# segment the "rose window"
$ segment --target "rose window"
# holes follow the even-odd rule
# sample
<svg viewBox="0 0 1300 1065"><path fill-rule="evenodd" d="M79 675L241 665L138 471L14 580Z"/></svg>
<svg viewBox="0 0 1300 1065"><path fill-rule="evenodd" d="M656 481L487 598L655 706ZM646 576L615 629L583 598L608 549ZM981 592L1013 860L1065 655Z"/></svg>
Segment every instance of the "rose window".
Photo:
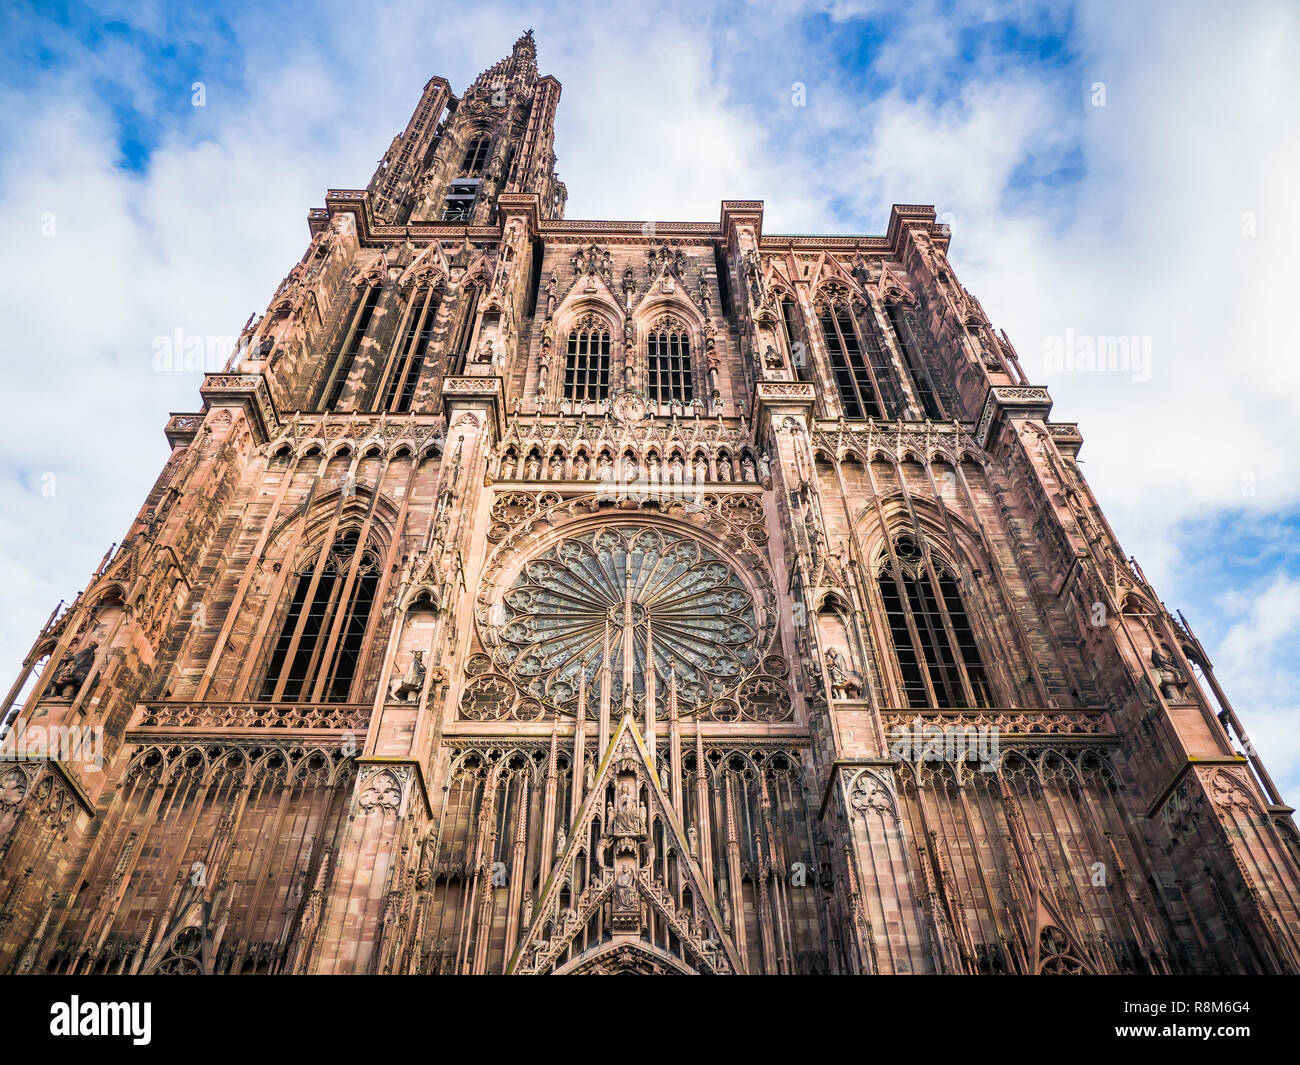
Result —
<svg viewBox="0 0 1300 1065"><path fill-rule="evenodd" d="M607 645L613 713L624 705L625 676L630 678L632 704L642 714L648 685L647 640L653 649L656 713L665 713L671 671L676 677L679 707L683 712L729 694L759 662L755 600L734 567L693 536L661 528L605 527L564 539L525 563L492 614L493 658L523 692L574 713L584 676L588 716L594 716L599 705L602 663Z"/></svg>

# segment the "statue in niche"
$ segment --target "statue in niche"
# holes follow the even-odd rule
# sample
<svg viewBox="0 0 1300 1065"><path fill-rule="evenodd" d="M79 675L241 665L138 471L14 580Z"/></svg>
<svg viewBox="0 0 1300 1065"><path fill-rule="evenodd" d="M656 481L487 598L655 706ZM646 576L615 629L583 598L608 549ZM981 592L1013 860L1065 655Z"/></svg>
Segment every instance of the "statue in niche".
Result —
<svg viewBox="0 0 1300 1065"><path fill-rule="evenodd" d="M854 673L849 668L844 656L834 647L827 649L826 656L827 671L830 678L833 697L843 699L853 699L861 696L861 687Z"/></svg>
<svg viewBox="0 0 1300 1065"><path fill-rule="evenodd" d="M546 326L550 328L550 320L553 314L556 302L556 287L559 279L553 270L547 282ZM551 339L553 339L553 328L550 332Z"/></svg>
<svg viewBox="0 0 1300 1065"><path fill-rule="evenodd" d="M396 700L407 702L417 702L423 688L426 674L426 669L423 663L423 650L415 650L405 672L395 683L392 690Z"/></svg>
<svg viewBox="0 0 1300 1065"><path fill-rule="evenodd" d="M637 905L637 895L630 866L624 865L617 877L614 893L614 904L616 909L627 910L635 909Z"/></svg>
<svg viewBox="0 0 1300 1065"><path fill-rule="evenodd" d="M503 459L501 466L501 479L506 480L515 478L516 466L515 459L513 454L508 453Z"/></svg>
<svg viewBox="0 0 1300 1065"><path fill-rule="evenodd" d="M551 457L548 474L549 479L556 480L563 479L563 462L558 454Z"/></svg>
<svg viewBox="0 0 1300 1065"><path fill-rule="evenodd" d="M616 807L614 811L612 823L614 833L620 835L639 835L641 831L641 821L630 781L624 781L620 786L618 794Z"/></svg>
<svg viewBox="0 0 1300 1065"><path fill-rule="evenodd" d="M66 655L58 671L53 677L51 688L57 698L72 698L84 683L88 677L94 661L97 645L92 642L85 645L74 653L70 652Z"/></svg>
<svg viewBox="0 0 1300 1065"><path fill-rule="evenodd" d="M718 471L718 480L722 482L731 482L733 472L730 458L719 459L717 467Z"/></svg>
<svg viewBox="0 0 1300 1065"><path fill-rule="evenodd" d="M756 471L754 463L750 456L747 453L742 460L742 478L745 483L754 483L756 480Z"/></svg>
<svg viewBox="0 0 1300 1065"><path fill-rule="evenodd" d="M1158 647L1153 647L1151 654L1151 664L1157 676L1161 692L1165 699L1171 701L1184 701L1186 697L1186 677L1166 645L1162 644Z"/></svg>
<svg viewBox="0 0 1300 1065"><path fill-rule="evenodd" d="M702 455L698 455L695 463L694 470L696 481L703 482L708 480L708 469L706 461Z"/></svg>
<svg viewBox="0 0 1300 1065"><path fill-rule="evenodd" d="M563 825L557 826L555 842L555 853L562 856L567 847L567 834Z"/></svg>
<svg viewBox="0 0 1300 1065"><path fill-rule="evenodd" d="M540 479L541 465L539 460L536 455L530 455L525 466L525 477L530 480L536 480Z"/></svg>
<svg viewBox="0 0 1300 1065"><path fill-rule="evenodd" d="M698 831L693 821L688 827L687 831L688 849L692 858L698 859L699 854L698 845Z"/></svg>
<svg viewBox="0 0 1300 1065"><path fill-rule="evenodd" d="M574 478L578 480L583 480L587 479L589 471L589 464L585 453L580 453L574 463Z"/></svg>
<svg viewBox="0 0 1300 1065"><path fill-rule="evenodd" d="M682 480L683 468L683 464L681 458L678 454L674 453L671 457L668 464L669 472L669 480L673 483L678 483Z"/></svg>

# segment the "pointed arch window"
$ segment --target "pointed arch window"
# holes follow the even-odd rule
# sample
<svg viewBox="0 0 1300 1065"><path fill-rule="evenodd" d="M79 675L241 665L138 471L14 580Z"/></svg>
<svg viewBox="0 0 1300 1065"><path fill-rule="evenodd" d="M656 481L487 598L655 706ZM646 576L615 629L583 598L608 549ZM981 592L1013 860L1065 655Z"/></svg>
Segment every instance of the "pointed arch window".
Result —
<svg viewBox="0 0 1300 1065"><path fill-rule="evenodd" d="M471 284L464 293L465 305L451 352L455 362L455 373L462 373L472 341L477 321L477 315L481 292L480 284Z"/></svg>
<svg viewBox="0 0 1300 1065"><path fill-rule="evenodd" d="M373 280L359 299L343 344L333 364L330 375L322 392L321 411L332 410L341 398L352 368L370 325L381 291L381 284Z"/></svg>
<svg viewBox="0 0 1300 1065"><path fill-rule="evenodd" d="M486 164L490 141L488 135L480 135L470 140L467 145L461 168L461 174L465 176L478 175Z"/></svg>
<svg viewBox="0 0 1300 1065"><path fill-rule="evenodd" d="M416 387L423 368L438 309L439 297L431 286L421 286L410 301L398 348L391 362L384 389L381 409L395 413L404 413L410 410Z"/></svg>
<svg viewBox="0 0 1300 1065"><path fill-rule="evenodd" d="M909 534L894 539L892 560L886 552L877 571L877 581L902 678L903 692L909 708L952 708L985 707L993 705L987 677L955 576L948 564L932 553L928 562L918 540Z"/></svg>
<svg viewBox="0 0 1300 1065"><path fill-rule="evenodd" d="M604 401L608 398L610 373L610 333L593 315L586 315L569 334L566 357L564 390L565 398L572 404L579 404Z"/></svg>
<svg viewBox="0 0 1300 1065"><path fill-rule="evenodd" d="M844 416L849 418L882 417L884 407L876 387L871 369L864 357L849 306L847 293L835 290L826 293L818 308L818 314Z"/></svg>
<svg viewBox="0 0 1300 1065"><path fill-rule="evenodd" d="M939 400L935 383L930 373L924 345L920 341L921 331L912 309L900 301L891 299L886 305L886 313L895 332L917 396L926 417L937 421L946 418Z"/></svg>
<svg viewBox="0 0 1300 1065"><path fill-rule="evenodd" d="M351 692L379 583L381 569L377 553L360 545L357 529L343 531L324 554L311 557L295 575L294 591L280 633L274 645L259 696L261 701L314 702L347 702Z"/></svg>
<svg viewBox="0 0 1300 1065"><path fill-rule="evenodd" d="M694 390L689 335L685 327L669 316L655 324L648 337L648 398L664 408L676 403L685 406L694 401Z"/></svg>
<svg viewBox="0 0 1300 1065"><path fill-rule="evenodd" d="M785 293L778 302L779 315L791 362L800 381L808 381L812 379L810 362L806 345L798 339L797 324L799 320L799 311L793 298Z"/></svg>

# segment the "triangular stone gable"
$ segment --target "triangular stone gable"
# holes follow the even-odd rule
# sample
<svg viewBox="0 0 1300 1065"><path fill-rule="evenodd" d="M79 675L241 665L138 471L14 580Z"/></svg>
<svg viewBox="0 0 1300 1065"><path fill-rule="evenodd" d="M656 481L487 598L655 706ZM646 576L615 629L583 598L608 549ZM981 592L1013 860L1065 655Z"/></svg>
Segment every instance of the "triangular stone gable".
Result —
<svg viewBox="0 0 1300 1065"><path fill-rule="evenodd" d="M614 291L610 283L598 272L584 272L577 276L557 306L553 317L559 316L573 306L588 301L593 302L603 307L621 321L626 315L622 300Z"/></svg>
<svg viewBox="0 0 1300 1065"><path fill-rule="evenodd" d="M569 832L565 851L555 862L533 910L529 928L509 965L509 973L532 974L574 969L580 959L563 959L574 938L609 904L611 938L596 945L588 953L605 952L611 943L652 946L644 939L642 914L650 910L677 938L686 957L680 960L700 972L715 974L744 972L739 953L723 926L712 891L691 851L679 817L652 767L649 752L630 714L624 713L611 737L589 791ZM667 840L676 850L678 874L694 900L694 913L677 909L669 889L658 876L651 832L656 819L663 824ZM559 910L559 896L569 871L590 841L592 823L600 818L599 866L593 866L592 880L562 915ZM612 784L616 802L606 805L606 791ZM648 800L642 809L641 796Z"/></svg>

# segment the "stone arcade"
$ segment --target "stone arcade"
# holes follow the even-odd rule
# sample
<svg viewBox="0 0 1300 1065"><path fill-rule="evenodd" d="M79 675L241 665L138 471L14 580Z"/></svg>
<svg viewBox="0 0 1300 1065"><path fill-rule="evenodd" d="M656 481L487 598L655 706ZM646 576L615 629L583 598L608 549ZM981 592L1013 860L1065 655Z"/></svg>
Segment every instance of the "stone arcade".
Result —
<svg viewBox="0 0 1300 1065"><path fill-rule="evenodd" d="M103 767L31 757L0 762L0 971L86 973L930 973L1296 972L1300 965L1300 884L1296 827L1194 638L1120 549L1077 464L1078 427L1049 420L1051 404L947 263L948 232L928 206L895 206L883 237L764 234L762 203L724 201L717 222L570 221L551 143L560 84L538 73L531 32L459 97L435 77L365 190L332 190L308 217L312 240L222 371L204 377L201 411L170 418L171 457L124 539L40 632L4 704L6 740L30 728L102 728Z"/></svg>

